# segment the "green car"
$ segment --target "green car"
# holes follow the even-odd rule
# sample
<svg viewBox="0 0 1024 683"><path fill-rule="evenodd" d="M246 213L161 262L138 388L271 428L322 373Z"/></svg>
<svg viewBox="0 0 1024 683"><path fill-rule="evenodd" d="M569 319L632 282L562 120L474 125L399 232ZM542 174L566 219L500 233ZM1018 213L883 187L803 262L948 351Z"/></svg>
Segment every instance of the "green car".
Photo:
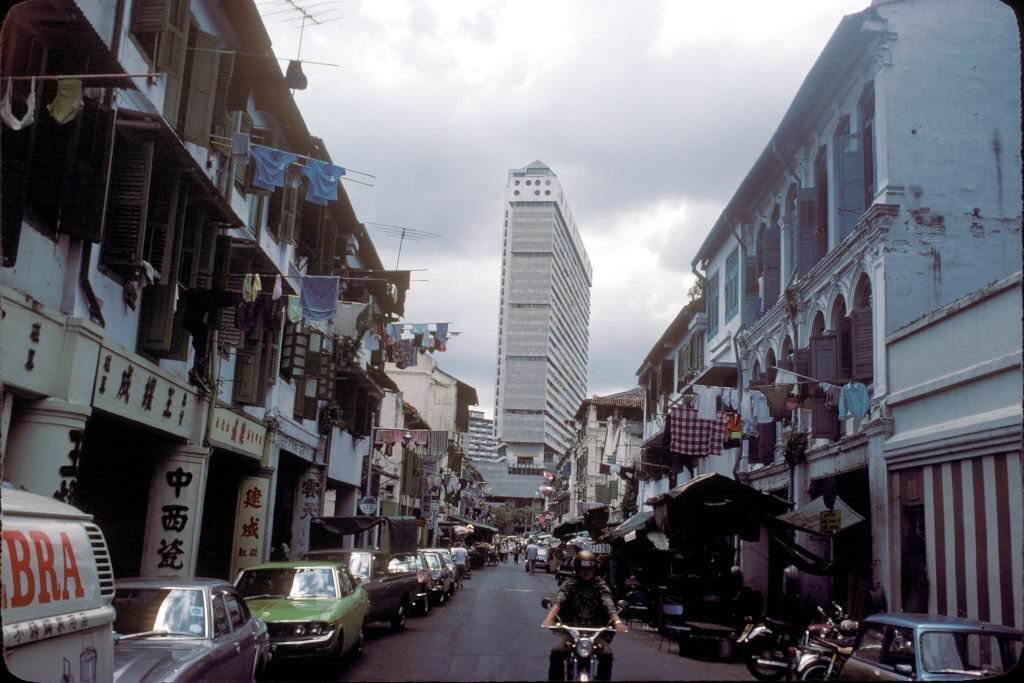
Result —
<svg viewBox="0 0 1024 683"><path fill-rule="evenodd" d="M370 605L366 590L353 579L346 565L327 561L292 561L267 563L249 567L240 573L235 583L253 615L266 622L270 638L272 656L275 661L292 658L322 658L339 659L344 656L357 657L362 653L364 633L363 628Z"/></svg>

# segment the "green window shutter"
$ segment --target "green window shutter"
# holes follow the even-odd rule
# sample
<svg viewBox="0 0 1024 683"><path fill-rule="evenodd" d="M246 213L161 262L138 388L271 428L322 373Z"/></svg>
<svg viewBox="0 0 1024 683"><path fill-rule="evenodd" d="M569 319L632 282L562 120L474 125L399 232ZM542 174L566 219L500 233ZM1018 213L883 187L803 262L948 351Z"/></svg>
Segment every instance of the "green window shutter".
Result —
<svg viewBox="0 0 1024 683"><path fill-rule="evenodd" d="M872 312L870 308L865 307L853 309L851 317L852 321L851 339L852 353L852 378L857 381L868 383L873 379L873 329Z"/></svg>
<svg viewBox="0 0 1024 683"><path fill-rule="evenodd" d="M187 208L181 241L181 251L179 262L178 278L180 283L190 289L199 286L204 258L208 258L214 254L211 248L205 255L202 251L204 236L210 232L205 224L205 210L197 205L191 205Z"/></svg>
<svg viewBox="0 0 1024 683"><path fill-rule="evenodd" d="M171 351L173 340L175 312L175 301L177 293L177 283L152 285L142 289L141 304L138 327L138 345L140 349L155 355L163 355Z"/></svg>
<svg viewBox="0 0 1024 683"><path fill-rule="evenodd" d="M296 391L294 409L294 418L299 419L317 420L317 381L310 379L302 379L296 381Z"/></svg>
<svg viewBox="0 0 1024 683"><path fill-rule="evenodd" d="M188 79L187 105L183 130L183 139L209 148L217 92L220 54L203 50L212 50L218 48L218 40L212 35L198 31L195 40L195 50L192 55L192 67Z"/></svg>
<svg viewBox="0 0 1024 683"><path fill-rule="evenodd" d="M280 341L281 331L280 326L272 329L267 329L266 337L264 342L265 350L263 357L263 367L261 371L261 375L266 389L276 383L276 378L279 371L280 345Z"/></svg>
<svg viewBox="0 0 1024 683"><path fill-rule="evenodd" d="M164 117L173 128L179 129L179 117L186 63L189 27L189 4L187 0L171 0L172 7L167 26L158 36L155 68L166 74L165 92L163 112Z"/></svg>
<svg viewBox="0 0 1024 683"><path fill-rule="evenodd" d="M159 272L161 284L170 284L177 279L178 240L180 236L178 228L183 221L187 189L183 187L182 178L179 172L162 164L157 164L153 179L144 238L143 258Z"/></svg>
<svg viewBox="0 0 1024 683"><path fill-rule="evenodd" d="M172 0L134 0L132 6L131 29L132 33L141 34L163 31L171 25L171 15L176 3Z"/></svg>
<svg viewBox="0 0 1024 683"><path fill-rule="evenodd" d="M242 332L236 327L236 310L234 305L221 309L218 327L218 344L240 348L244 346ZM223 288L234 293L241 293L244 274L226 274ZM231 242L229 237L222 238L218 237L218 247L222 246L222 239ZM215 287L219 287L216 281L218 276L215 276Z"/></svg>
<svg viewBox="0 0 1024 683"><path fill-rule="evenodd" d="M244 344L237 350L233 391L233 399L236 403L252 405L259 405L263 403L263 383L261 379L263 343L263 326L261 320L252 331L244 336Z"/></svg>
<svg viewBox="0 0 1024 683"><path fill-rule="evenodd" d="M218 65L215 92L213 100L212 117L212 129L216 134L229 137L234 130L232 119L228 109L228 95L233 77L236 59L234 53L221 53Z"/></svg>
<svg viewBox="0 0 1024 683"><path fill-rule="evenodd" d="M113 132L113 115L110 109L98 105L94 100L86 100L86 105L73 124L76 128L76 134L69 149L69 157L60 192L60 216L59 231L75 238L93 242L98 242L102 234L102 216L110 149Z"/></svg>
<svg viewBox="0 0 1024 683"><path fill-rule="evenodd" d="M306 333L308 340L308 346L305 359L305 376L319 377L326 368L326 360L323 356L322 337L319 333L314 332L312 333Z"/></svg>
<svg viewBox="0 0 1024 683"><path fill-rule="evenodd" d="M153 158L153 142L134 143L119 135L115 160L112 171L103 245L103 261L115 271L127 277L132 269L141 263L149 201L150 184Z"/></svg>
<svg viewBox="0 0 1024 683"><path fill-rule="evenodd" d="M196 255L196 286L203 288L213 288L216 265L218 242L218 230L215 223L204 223L198 227L199 234L198 241L198 251Z"/></svg>

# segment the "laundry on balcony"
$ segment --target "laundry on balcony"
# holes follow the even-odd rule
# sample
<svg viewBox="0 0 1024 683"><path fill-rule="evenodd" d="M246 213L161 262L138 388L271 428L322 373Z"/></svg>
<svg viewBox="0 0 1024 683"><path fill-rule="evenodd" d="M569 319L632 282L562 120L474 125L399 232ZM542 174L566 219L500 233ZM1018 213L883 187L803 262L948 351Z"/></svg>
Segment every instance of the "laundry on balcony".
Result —
<svg viewBox="0 0 1024 683"><path fill-rule="evenodd" d="M700 457L708 455L720 455L725 439L725 417L723 413L718 413L715 419L709 420L701 419L697 410L683 406L673 406L669 411L670 439L669 452L678 455Z"/></svg>

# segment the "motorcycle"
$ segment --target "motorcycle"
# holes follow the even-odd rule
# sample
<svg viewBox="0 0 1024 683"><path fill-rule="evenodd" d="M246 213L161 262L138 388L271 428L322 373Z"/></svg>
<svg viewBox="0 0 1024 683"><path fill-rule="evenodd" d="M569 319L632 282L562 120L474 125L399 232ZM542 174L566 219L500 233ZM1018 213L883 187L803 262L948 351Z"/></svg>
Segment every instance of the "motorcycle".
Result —
<svg viewBox="0 0 1024 683"><path fill-rule="evenodd" d="M795 678L802 681L819 680L832 680L837 677L842 665L852 652L854 642L858 628L858 622L850 618L841 606L833 601L831 614L819 606L818 611L824 621L809 625L799 645L795 648L792 664Z"/></svg>
<svg viewBox="0 0 1024 683"><path fill-rule="evenodd" d="M766 617L763 623L754 624L752 620L747 622L736 641L736 645L748 670L756 679L768 681L779 680L790 672L792 648L798 643L804 630L803 626Z"/></svg>
<svg viewBox="0 0 1024 683"><path fill-rule="evenodd" d="M604 633L609 633L612 638L616 632L612 626L596 627L587 627L567 625L559 622L552 626L542 626L545 628L564 632L570 636L570 644L569 655L566 660L565 680L576 681L593 681L596 677L598 662L598 654L603 646L598 640L598 636ZM550 609L553 603L549 598L543 598L541 604L543 608ZM617 606L620 612L627 606L625 601L618 601Z"/></svg>

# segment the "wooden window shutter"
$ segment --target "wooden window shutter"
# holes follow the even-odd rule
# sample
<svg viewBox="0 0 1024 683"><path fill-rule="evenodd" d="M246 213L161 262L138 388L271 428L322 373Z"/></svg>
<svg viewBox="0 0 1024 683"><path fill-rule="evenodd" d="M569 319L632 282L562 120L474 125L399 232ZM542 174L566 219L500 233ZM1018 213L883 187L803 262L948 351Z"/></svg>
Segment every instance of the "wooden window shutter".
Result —
<svg viewBox="0 0 1024 683"><path fill-rule="evenodd" d="M164 117L173 128L179 129L179 112L181 101L186 59L188 55L189 11L189 0L170 0L171 7L168 25L159 33L155 63L157 70L165 73L165 91L163 113Z"/></svg>
<svg viewBox="0 0 1024 683"><path fill-rule="evenodd" d="M132 4L131 33L141 34L165 31L171 24L171 15L176 3L171 0L134 0Z"/></svg>
<svg viewBox="0 0 1024 683"><path fill-rule="evenodd" d="M277 376L280 371L279 367L281 351L281 328L279 326L272 329L268 328L266 332L264 345L266 350L263 355L263 367L261 375L266 387L271 386L276 383Z"/></svg>
<svg viewBox="0 0 1024 683"><path fill-rule="evenodd" d="M176 169L157 164L158 172L154 172L144 239L143 258L151 264L159 274L161 284L169 284L177 279L178 249L185 209L183 205L187 199L187 187L183 187L181 175Z"/></svg>
<svg viewBox="0 0 1024 683"><path fill-rule="evenodd" d="M778 298L780 289L781 257L781 240L779 228L772 226L765 232L764 259L764 266L763 309L767 310L775 304Z"/></svg>
<svg viewBox="0 0 1024 683"><path fill-rule="evenodd" d="M237 328L236 317L236 309L233 305L220 310L218 329L218 343L240 348L244 345L241 331ZM224 274L225 282L223 289L240 295L244 276L243 274ZM221 239L226 239L230 244L230 238L218 237L218 248L222 245ZM215 274L215 289L218 276Z"/></svg>
<svg viewBox="0 0 1024 683"><path fill-rule="evenodd" d="M143 247L149 203L150 182L153 158L153 142L134 143L119 135L117 148L118 152L112 171L102 254L105 263L123 276L129 276L131 269L140 264L143 254Z"/></svg>
<svg viewBox="0 0 1024 683"><path fill-rule="evenodd" d="M742 306L742 320L745 325L753 323L759 318L761 313L758 294L758 256L746 256L743 273Z"/></svg>
<svg viewBox="0 0 1024 683"><path fill-rule="evenodd" d="M336 360L333 353L327 352L320 355L321 361L321 372L319 376L318 389L318 399L328 401L332 399L335 392Z"/></svg>
<svg viewBox="0 0 1024 683"><path fill-rule="evenodd" d="M852 377L852 355L851 342L852 338L851 319L847 317L841 319L839 323L839 329L836 336L837 342L837 354L838 370L837 379L843 383L848 382Z"/></svg>
<svg viewBox="0 0 1024 683"><path fill-rule="evenodd" d="M864 210L865 185L864 180L864 157L859 132L840 136L836 140L836 150L838 177L838 203L839 239L841 240L852 232Z"/></svg>
<svg viewBox="0 0 1024 683"><path fill-rule="evenodd" d="M819 388L814 388L811 421L811 436L817 438L837 439L839 434L838 407L830 407L825 404L825 393Z"/></svg>
<svg viewBox="0 0 1024 683"><path fill-rule="evenodd" d="M297 253L308 257L310 261L308 268L309 272L321 272L316 269L321 219L324 213L324 207L317 205L306 206L302 213L298 236Z"/></svg>
<svg viewBox="0 0 1024 683"><path fill-rule="evenodd" d="M172 352L174 346L175 326L179 281L179 265L187 202L187 189L181 188L180 175L173 173L169 192L160 192L160 200L150 204L150 216L147 228L147 239L152 247L149 261L161 274L160 284L144 287L140 313L138 335L138 344L140 348L154 354L164 356Z"/></svg>
<svg viewBox="0 0 1024 683"><path fill-rule="evenodd" d="M797 260L798 268L798 276L808 273L817 261L817 239L815 235L818 223L816 188L801 188L798 192Z"/></svg>
<svg viewBox="0 0 1024 683"><path fill-rule="evenodd" d="M212 129L215 99L217 91L220 54L212 51L218 47L218 41L215 36L197 30L195 38L195 50L191 56L192 66L188 81L189 88L182 136L186 140L206 147L210 147L210 134Z"/></svg>
<svg viewBox="0 0 1024 683"><path fill-rule="evenodd" d="M215 94L213 99L212 120L212 131L219 135L230 137L234 129L228 109L228 95L233 77L236 59L235 53L221 53L218 64Z"/></svg>
<svg viewBox="0 0 1024 683"><path fill-rule="evenodd" d="M179 282L190 289L199 286L200 276L203 264L203 259L214 254L211 248L205 255L202 251L204 236L209 232L205 223L205 210L198 205L188 205L181 240L181 253L179 261Z"/></svg>
<svg viewBox="0 0 1024 683"><path fill-rule="evenodd" d="M301 379L296 381L296 390L294 408L294 418L299 419L317 420L317 381L313 379Z"/></svg>
<svg viewBox="0 0 1024 683"><path fill-rule="evenodd" d="M244 335L244 344L237 349L233 390L233 399L236 403L252 405L263 404L262 383L261 379L263 343L263 325L261 319L251 332Z"/></svg>
<svg viewBox="0 0 1024 683"><path fill-rule="evenodd" d="M198 251L196 257L196 286L203 288L213 288L213 283L216 265L218 238L218 230L216 224L205 222L198 229Z"/></svg>
<svg viewBox="0 0 1024 683"><path fill-rule="evenodd" d="M281 241L281 228L286 189L288 184L286 183L285 187L278 188L269 196L267 212L268 216L267 225L269 231L276 241Z"/></svg>
<svg viewBox="0 0 1024 683"><path fill-rule="evenodd" d="M793 355L794 371L800 375L804 376L797 379L805 380L808 377L813 377L811 358L811 352L809 348L795 350ZM808 387L812 385L801 384L801 396L809 395Z"/></svg>
<svg viewBox="0 0 1024 683"><path fill-rule="evenodd" d="M113 112L92 100L86 100L86 105L72 124L76 126L68 152L68 158L60 193L60 208L59 231L75 238L93 242L99 241L102 234L102 215L110 157L110 147L113 134Z"/></svg>
<svg viewBox="0 0 1024 683"><path fill-rule="evenodd" d="M812 337L810 341L811 361L813 370L811 375L822 382L838 383L837 352L837 341L835 335L829 334L821 337Z"/></svg>
<svg viewBox="0 0 1024 683"><path fill-rule="evenodd" d="M324 356L322 344L323 338L321 334L317 332L306 333L307 345L305 360L305 376L310 377L317 377L321 376L327 364Z"/></svg>
<svg viewBox="0 0 1024 683"><path fill-rule="evenodd" d="M869 384L873 377L873 331L872 310L867 307L853 309L851 316L851 325L852 369L851 375L854 380Z"/></svg>
<svg viewBox="0 0 1024 683"><path fill-rule="evenodd" d="M235 119L235 123L234 130L252 135L253 127L253 122L251 116L245 111L237 111L234 113ZM247 162L235 165L235 183L244 191L247 185L248 168L253 164Z"/></svg>

